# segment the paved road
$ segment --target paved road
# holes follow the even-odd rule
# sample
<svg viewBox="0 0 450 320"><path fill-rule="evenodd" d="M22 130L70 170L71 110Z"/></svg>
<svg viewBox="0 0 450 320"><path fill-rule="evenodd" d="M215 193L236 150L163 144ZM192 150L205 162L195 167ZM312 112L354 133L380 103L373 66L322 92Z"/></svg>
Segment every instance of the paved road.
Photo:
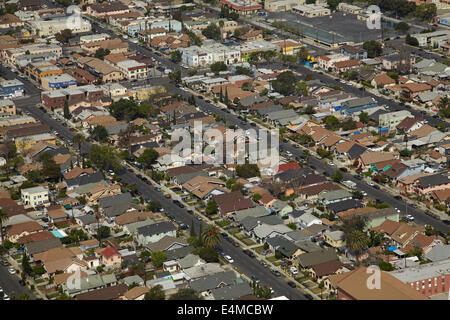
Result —
<svg viewBox="0 0 450 320"><path fill-rule="evenodd" d="M19 279L17 275L13 275L9 274L8 269L9 267L0 266L0 286L6 294L11 297L12 296L17 296L23 293L24 293L28 294L31 300L35 300L36 296L26 287L20 285L19 283Z"/></svg>
<svg viewBox="0 0 450 320"><path fill-rule="evenodd" d="M285 281L279 279L255 260L249 257L243 253L241 248L233 246L225 240L222 244L222 250L233 258L235 262L234 264L238 269L249 277L255 275L261 280L262 284L267 285L273 288L277 295L284 295L293 300L305 300L305 297L299 290L289 287ZM173 204L171 200L165 198L161 192L158 192L141 180L133 173L126 171L119 175L123 181L130 184L136 183L139 193L146 198L160 201L166 211L173 214L177 220L181 220L186 225L191 226L194 217L187 212L187 209L183 209ZM27 99L17 100L16 103L19 108L30 113L34 117L47 125L53 130L57 131L67 141L71 141L73 137L74 133L57 121L53 119L46 113L36 107L35 97ZM187 93L167 83L167 85L180 93ZM163 84L168 79L154 79L149 82L156 81ZM198 220L194 219L196 230L199 230ZM240 123L236 118L235 122Z"/></svg>

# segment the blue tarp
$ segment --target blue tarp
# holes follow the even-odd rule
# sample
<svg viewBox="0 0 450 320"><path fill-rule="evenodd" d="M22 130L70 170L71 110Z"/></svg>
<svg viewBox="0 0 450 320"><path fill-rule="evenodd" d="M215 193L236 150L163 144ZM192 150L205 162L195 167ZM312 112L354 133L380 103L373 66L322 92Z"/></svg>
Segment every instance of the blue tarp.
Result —
<svg viewBox="0 0 450 320"><path fill-rule="evenodd" d="M397 247L396 246L392 246L388 248L388 251L393 251L397 249Z"/></svg>

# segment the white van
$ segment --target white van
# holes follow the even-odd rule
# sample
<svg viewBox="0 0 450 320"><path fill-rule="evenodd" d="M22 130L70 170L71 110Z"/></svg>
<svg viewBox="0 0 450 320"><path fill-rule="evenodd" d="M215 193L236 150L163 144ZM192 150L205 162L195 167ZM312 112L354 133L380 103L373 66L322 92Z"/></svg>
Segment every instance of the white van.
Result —
<svg viewBox="0 0 450 320"><path fill-rule="evenodd" d="M288 270L290 271L292 275L297 275L298 273L298 271L296 267L292 267Z"/></svg>

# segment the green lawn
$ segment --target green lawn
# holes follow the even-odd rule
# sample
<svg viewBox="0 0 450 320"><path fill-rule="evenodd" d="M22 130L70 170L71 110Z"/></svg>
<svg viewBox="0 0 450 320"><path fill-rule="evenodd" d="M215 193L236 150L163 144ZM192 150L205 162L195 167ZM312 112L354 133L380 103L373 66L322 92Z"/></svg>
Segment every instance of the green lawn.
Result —
<svg viewBox="0 0 450 320"><path fill-rule="evenodd" d="M273 263L277 262L278 261L280 260L278 259L274 256L269 256L271 257L266 257L267 260Z"/></svg>
<svg viewBox="0 0 450 320"><path fill-rule="evenodd" d="M258 254L262 254L263 250L264 252L264 247L263 245L258 247L257 247L252 250L256 251Z"/></svg>
<svg viewBox="0 0 450 320"><path fill-rule="evenodd" d="M218 221L216 222L219 226L224 227L225 227L231 224L231 222L227 220L221 220L223 221Z"/></svg>
<svg viewBox="0 0 450 320"><path fill-rule="evenodd" d="M245 244L249 246L257 244L256 243L256 242L249 238L245 238L245 239L240 240Z"/></svg>

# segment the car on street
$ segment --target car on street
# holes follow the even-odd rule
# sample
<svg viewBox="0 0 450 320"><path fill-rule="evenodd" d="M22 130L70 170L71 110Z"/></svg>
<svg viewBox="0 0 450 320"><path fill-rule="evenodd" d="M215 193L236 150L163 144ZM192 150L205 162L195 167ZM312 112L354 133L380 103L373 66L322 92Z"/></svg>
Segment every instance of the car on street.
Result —
<svg viewBox="0 0 450 320"><path fill-rule="evenodd" d="M395 197L394 195L394 199L398 200L402 200L402 197L400 195L396 195Z"/></svg>
<svg viewBox="0 0 450 320"><path fill-rule="evenodd" d="M367 182L368 185L372 187L373 187L376 185L372 182Z"/></svg>
<svg viewBox="0 0 450 320"><path fill-rule="evenodd" d="M10 298L6 293L5 295L4 293L3 300L9 301L10 299Z"/></svg>
<svg viewBox="0 0 450 320"><path fill-rule="evenodd" d="M260 263L263 267L267 268L268 266L269 265L265 262L264 261L260 261Z"/></svg>
<svg viewBox="0 0 450 320"><path fill-rule="evenodd" d="M413 216L408 214L407 216L406 214L406 219L409 221L414 221L414 217Z"/></svg>
<svg viewBox="0 0 450 320"><path fill-rule="evenodd" d="M20 279L19 282L20 285L22 286L26 286L26 284L24 280Z"/></svg>
<svg viewBox="0 0 450 320"><path fill-rule="evenodd" d="M8 271L11 275L16 274L16 270L12 268L9 268Z"/></svg>
<svg viewBox="0 0 450 320"><path fill-rule="evenodd" d="M275 269L273 269L271 270L272 274L273 274L277 277L281 277L281 273L277 270Z"/></svg>
<svg viewBox="0 0 450 320"><path fill-rule="evenodd" d="M231 257L232 256L226 255L225 254L224 259L231 264L235 262L234 261Z"/></svg>
<svg viewBox="0 0 450 320"><path fill-rule="evenodd" d="M256 283L260 283L260 280L257 276L253 275L251 276L251 280L255 282Z"/></svg>
<svg viewBox="0 0 450 320"><path fill-rule="evenodd" d="M288 281L287 284L292 288L296 288L296 284L292 281Z"/></svg>
<svg viewBox="0 0 450 320"><path fill-rule="evenodd" d="M309 300L313 300L313 297L309 294L305 294L305 298Z"/></svg>

